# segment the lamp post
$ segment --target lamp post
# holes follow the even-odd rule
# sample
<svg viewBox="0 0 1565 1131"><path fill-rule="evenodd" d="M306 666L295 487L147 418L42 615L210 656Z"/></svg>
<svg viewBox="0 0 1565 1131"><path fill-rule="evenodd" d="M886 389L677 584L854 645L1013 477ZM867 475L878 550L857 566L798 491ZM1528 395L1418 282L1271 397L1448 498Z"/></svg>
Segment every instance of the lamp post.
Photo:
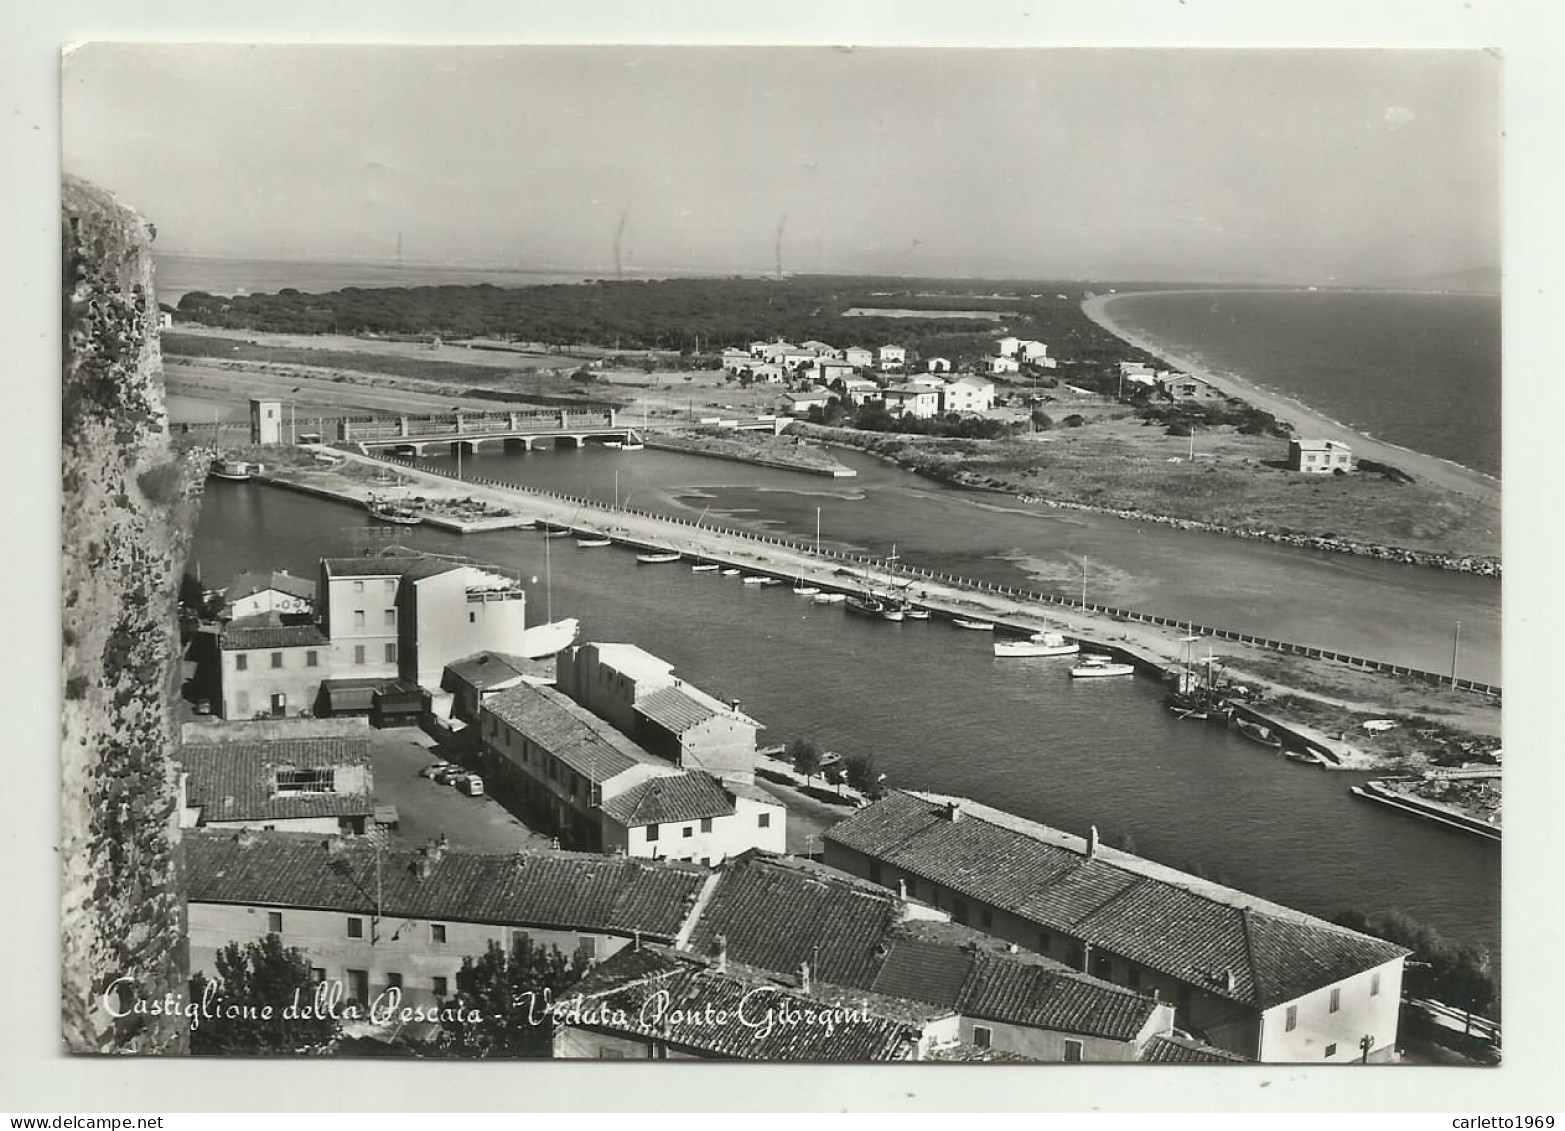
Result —
<svg viewBox="0 0 1565 1131"><path fill-rule="evenodd" d="M1359 1045L1362 1054L1361 1063L1368 1064L1368 1057L1370 1052L1374 1045L1374 1038L1372 1034L1364 1034L1359 1041Z"/></svg>
<svg viewBox="0 0 1565 1131"><path fill-rule="evenodd" d="M1453 688L1456 686L1459 651L1461 622L1459 620L1455 622L1451 671L1451 684Z"/></svg>
<svg viewBox="0 0 1565 1131"><path fill-rule="evenodd" d="M457 461L456 468L456 476L459 481L463 479L462 464L461 419L461 406L454 406L453 411L455 415L457 440L455 445Z"/></svg>

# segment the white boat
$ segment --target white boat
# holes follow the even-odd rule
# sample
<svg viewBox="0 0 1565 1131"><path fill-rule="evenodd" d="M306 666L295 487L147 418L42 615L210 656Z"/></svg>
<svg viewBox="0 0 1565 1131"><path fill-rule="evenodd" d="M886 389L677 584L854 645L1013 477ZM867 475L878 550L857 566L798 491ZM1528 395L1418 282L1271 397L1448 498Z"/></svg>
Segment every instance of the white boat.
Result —
<svg viewBox="0 0 1565 1131"><path fill-rule="evenodd" d="M821 592L818 586L806 585L801 581L793 587L793 593L800 596L816 596Z"/></svg>
<svg viewBox="0 0 1565 1131"><path fill-rule="evenodd" d="M615 449L622 449L624 445L622 441L609 440L603 442L602 446L606 448Z"/></svg>
<svg viewBox="0 0 1565 1131"><path fill-rule="evenodd" d="M721 570L721 575L725 577L732 577L741 574L741 569L730 567Z"/></svg>
<svg viewBox="0 0 1565 1131"><path fill-rule="evenodd" d="M579 635L580 621L576 618L569 618L560 621L536 626L524 630L521 639L519 653L526 658L535 659L551 656L571 646Z"/></svg>
<svg viewBox="0 0 1565 1131"><path fill-rule="evenodd" d="M1125 676L1133 676L1135 668L1132 664L1114 661L1110 657L1093 654L1084 656L1070 669L1069 674L1072 678L1099 678Z"/></svg>
<svg viewBox="0 0 1565 1131"><path fill-rule="evenodd" d="M643 450L644 446L641 442L626 442L621 445L622 451L638 451Z"/></svg>
<svg viewBox="0 0 1565 1131"><path fill-rule="evenodd" d="M968 630L993 632L995 628L994 623L961 618L953 618L953 624L957 627Z"/></svg>
<svg viewBox="0 0 1565 1131"><path fill-rule="evenodd" d="M747 576L742 579L742 583L746 585L751 585L758 586L763 584L767 579L759 576Z"/></svg>
<svg viewBox="0 0 1565 1131"><path fill-rule="evenodd" d="M761 577L758 582L763 586L775 586L783 584L783 580L773 577Z"/></svg>
<svg viewBox="0 0 1565 1131"><path fill-rule="evenodd" d="M577 538L577 545L584 548L591 548L606 547L612 545L612 541L609 537L596 536L596 537Z"/></svg>
<svg viewBox="0 0 1565 1131"><path fill-rule="evenodd" d="M234 481L247 481L264 470L264 465L257 463L250 463L240 460L216 459L210 464L209 474L214 477Z"/></svg>
<svg viewBox="0 0 1565 1131"><path fill-rule="evenodd" d="M1069 655L1079 653L1079 644L1068 640L1058 632L1038 632L1023 640L995 641L994 646L994 654L998 657L1033 657Z"/></svg>
<svg viewBox="0 0 1565 1131"><path fill-rule="evenodd" d="M928 621L930 618L930 611L925 608L919 608L904 606L904 612L907 619Z"/></svg>
<svg viewBox="0 0 1565 1131"><path fill-rule="evenodd" d="M640 564L663 564L679 561L681 556L678 552L654 552L637 554L636 561Z"/></svg>
<svg viewBox="0 0 1565 1131"><path fill-rule="evenodd" d="M697 563L692 566L692 572L716 572L719 568L718 563Z"/></svg>
<svg viewBox="0 0 1565 1131"><path fill-rule="evenodd" d="M846 595L838 592L831 592L827 593L820 593L814 596L813 602L817 604L825 605L842 603L846 601Z"/></svg>

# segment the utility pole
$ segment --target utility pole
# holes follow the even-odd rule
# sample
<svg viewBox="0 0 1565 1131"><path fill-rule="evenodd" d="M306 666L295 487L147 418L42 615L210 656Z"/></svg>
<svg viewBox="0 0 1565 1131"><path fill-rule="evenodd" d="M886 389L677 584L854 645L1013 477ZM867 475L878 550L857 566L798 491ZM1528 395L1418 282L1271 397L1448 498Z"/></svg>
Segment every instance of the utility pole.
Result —
<svg viewBox="0 0 1565 1131"><path fill-rule="evenodd" d="M1084 609L1087 602L1087 560L1084 555L1082 562L1082 589L1081 604Z"/></svg>
<svg viewBox="0 0 1565 1131"><path fill-rule="evenodd" d="M1451 671L1451 684L1453 688L1456 686L1459 651L1461 622L1458 620L1455 624Z"/></svg>

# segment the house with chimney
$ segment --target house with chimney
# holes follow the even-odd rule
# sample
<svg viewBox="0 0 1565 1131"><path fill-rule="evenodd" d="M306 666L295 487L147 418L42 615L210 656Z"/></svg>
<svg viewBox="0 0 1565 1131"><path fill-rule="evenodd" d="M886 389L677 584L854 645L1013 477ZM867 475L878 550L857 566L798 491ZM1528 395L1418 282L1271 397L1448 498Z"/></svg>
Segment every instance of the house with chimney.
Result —
<svg viewBox="0 0 1565 1131"><path fill-rule="evenodd" d="M347 733L271 736L249 733L233 740L204 742L186 740L177 751L181 828L254 829L352 835L363 834L374 822L373 776L368 731L358 734Z"/></svg>
<svg viewBox="0 0 1565 1131"><path fill-rule="evenodd" d="M428 1007L453 994L463 958L483 955L492 942L508 948L521 939L597 962L638 941L673 944L713 876L699 865L559 851L527 851L498 855L454 850L442 840L416 849L378 849L362 841L300 833L195 829L183 832L190 971L215 975L215 955L228 944L257 942L271 934L306 955L315 981L341 987L343 999L369 1004L395 986L406 1005Z"/></svg>
<svg viewBox="0 0 1565 1131"><path fill-rule="evenodd" d="M673 665L632 644L599 642L578 645L557 654L556 688L600 718L605 719L644 750L681 769L702 770L719 778L753 783L757 737L762 725L741 711L738 700L721 700L675 675Z"/></svg>
<svg viewBox="0 0 1565 1131"><path fill-rule="evenodd" d="M951 918L1108 982L1175 1004L1175 1026L1228 1053L1266 1062L1351 1063L1389 1059L1396 1047L1404 948L1101 844L1094 830L1086 839L959 797L896 790L823 833L826 863L947 911Z"/></svg>

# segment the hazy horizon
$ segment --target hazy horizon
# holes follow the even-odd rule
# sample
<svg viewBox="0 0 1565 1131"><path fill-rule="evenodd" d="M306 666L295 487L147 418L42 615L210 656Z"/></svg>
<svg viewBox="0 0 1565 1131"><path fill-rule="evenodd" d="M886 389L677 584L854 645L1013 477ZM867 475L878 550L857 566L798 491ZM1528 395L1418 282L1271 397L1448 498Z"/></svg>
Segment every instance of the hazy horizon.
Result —
<svg viewBox="0 0 1565 1131"><path fill-rule="evenodd" d="M1481 51L1223 51L1183 49L449 48L93 44L71 51L64 64L64 168L112 191L157 223L161 255L212 258L616 276L818 275L1496 290L1499 282L1499 60Z"/></svg>

